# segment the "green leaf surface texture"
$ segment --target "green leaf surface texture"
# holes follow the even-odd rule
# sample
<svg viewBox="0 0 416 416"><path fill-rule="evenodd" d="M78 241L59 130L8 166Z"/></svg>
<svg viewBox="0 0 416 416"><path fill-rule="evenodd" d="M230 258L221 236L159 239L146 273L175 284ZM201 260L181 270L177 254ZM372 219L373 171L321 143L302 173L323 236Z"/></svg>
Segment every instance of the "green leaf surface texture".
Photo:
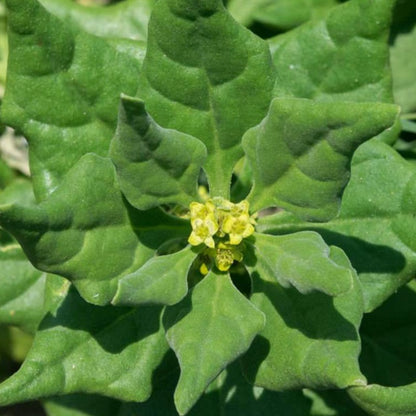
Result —
<svg viewBox="0 0 416 416"><path fill-rule="evenodd" d="M363 302L360 284L356 275L352 287L347 293L334 297L318 292L303 295L293 288L285 288L279 285L268 267L260 260L249 268L253 283L252 303L266 315L266 325L243 358L243 366L249 380L259 386L278 391L296 389L307 387L318 389L341 388L357 385L366 385L366 380L360 371L358 360L360 345L358 330L363 314ZM344 268L348 268L353 271L345 254L339 248L331 247L330 259ZM345 278L344 272L332 278Z"/></svg>
<svg viewBox="0 0 416 416"><path fill-rule="evenodd" d="M204 167L207 174L212 195L228 197L232 171L236 162L242 157L241 138L247 129L259 123L266 113L271 99L275 74L267 44L247 30L236 23L224 8L221 1L167 0L158 2L155 6L150 20L147 52L140 78L140 83L137 96L145 101L149 113L163 128L171 128L196 137L207 146L208 157Z"/></svg>
<svg viewBox="0 0 416 416"><path fill-rule="evenodd" d="M274 96L293 96L324 101L392 102L392 80L389 65L389 48L387 42L394 0L351 0L333 8L325 19L312 21L283 35L276 36L269 41L274 63L278 74Z"/></svg>
<svg viewBox="0 0 416 416"><path fill-rule="evenodd" d="M334 217L338 213L342 194L350 175L350 161L354 152L359 145L391 127L396 121L399 109L395 105L367 103L326 103L303 99L274 99L268 114L260 125L250 130L244 137L243 146L253 170L254 187L248 198L254 211L273 206L284 208L305 220L326 221Z"/></svg>
<svg viewBox="0 0 416 416"><path fill-rule="evenodd" d="M112 39L117 38L129 40L146 41L147 37L147 27L153 5L156 0L128 0L102 7L86 7L70 0L40 0L40 3L54 15L75 25L81 27L84 31L96 36Z"/></svg>
<svg viewBox="0 0 416 416"><path fill-rule="evenodd" d="M180 414L186 414L199 398L212 380L230 363L247 350L255 336L264 326L264 315L246 299L233 285L228 274L217 274L211 271L189 294L182 302L168 309L164 318L167 340L177 356L181 367L181 373L175 393L175 404Z"/></svg>
<svg viewBox="0 0 416 416"><path fill-rule="evenodd" d="M173 305L182 300L186 295L188 291L187 275L190 268L197 255L189 245L186 248L176 253L154 257L149 260L140 268L135 272L120 279L117 293L112 303L116 305L131 305L131 306L150 303Z"/></svg>
<svg viewBox="0 0 416 416"><path fill-rule="evenodd" d="M12 204L0 205L0 223L14 235L21 244L32 263L38 268L45 271L58 274L72 280L83 297L89 302L101 305L111 302L116 292L119 278L136 270L150 258L161 244L172 238L188 234L188 224L184 225L183 221L169 216L157 209L149 211L138 211L129 206L123 198L116 181L115 170L110 160L91 154L83 157L74 168L70 171L61 185L48 199L38 205L27 206Z"/></svg>
<svg viewBox="0 0 416 416"><path fill-rule="evenodd" d="M363 337L363 349L360 359L363 370L368 376L370 384L364 388L350 389L350 396L364 409L371 415L384 416L408 416L416 414L416 384L415 380L416 368L414 361L415 349L414 335L416 324L416 310L415 306L416 294L416 288L415 279L388 299L383 305L364 318L361 330Z"/></svg>
<svg viewBox="0 0 416 416"><path fill-rule="evenodd" d="M144 102L137 99L123 96L121 102L118 126L111 148L111 157L116 166L121 189L130 203L137 208L142 210L173 203L187 207L192 201L198 199L197 182L202 165L206 157L206 149L203 143L193 137L174 130L163 129L155 123L146 111Z"/></svg>
<svg viewBox="0 0 416 416"><path fill-rule="evenodd" d="M0 324L17 326L27 332L34 333L40 321L43 317L44 296L45 286L46 274L34 268L27 259L19 245L14 243L0 246Z"/></svg>
<svg viewBox="0 0 416 416"><path fill-rule="evenodd" d="M314 291L319 291L330 296L336 296L348 292L353 288L354 274L350 268L339 265L330 258L330 248L325 243L320 235L314 232L301 232L283 236L274 236L256 233L254 247L257 261L262 269L268 270L268 276L273 277L278 284L288 289L291 285L304 295Z"/></svg>
<svg viewBox="0 0 416 416"><path fill-rule="evenodd" d="M10 49L7 91L2 104L2 121L21 131L30 143L30 163L37 200L43 200L56 188L70 168L86 153L92 152L106 157L116 124L120 92L134 96L138 83L138 75L141 64L137 49L125 44L125 40L113 41L89 34L67 20L63 20L48 12L37 0L8 0Z"/></svg>
<svg viewBox="0 0 416 416"><path fill-rule="evenodd" d="M358 271L363 290L367 312L373 310L389 297L400 287L414 277L416 270L415 222L414 211L416 194L415 185L415 167L390 147L376 141L372 141L360 147L354 156L352 164L352 177L344 195L339 216L326 224L311 223L307 224L298 220L293 216L282 213L259 220L258 231L275 234L284 234L301 230L316 230L321 234L327 243L339 246L346 252L354 267Z"/></svg>
<svg viewBox="0 0 416 416"><path fill-rule="evenodd" d="M48 396L81 392L95 393L127 401L145 401L150 396L152 383L152 373L162 360L168 349L161 321L162 308L157 306L138 308L117 308L112 306L100 307L89 304L82 300L74 288L70 287L56 311L46 316L42 322L35 337L34 343L24 363L17 373L0 385L0 404L4 405L24 400L30 400Z"/></svg>

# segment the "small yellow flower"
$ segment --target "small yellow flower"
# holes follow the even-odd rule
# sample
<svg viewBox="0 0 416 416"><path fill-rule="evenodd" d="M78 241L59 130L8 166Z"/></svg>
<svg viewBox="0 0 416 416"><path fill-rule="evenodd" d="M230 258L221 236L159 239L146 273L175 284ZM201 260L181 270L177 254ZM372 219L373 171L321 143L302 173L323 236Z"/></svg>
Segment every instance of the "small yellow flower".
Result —
<svg viewBox="0 0 416 416"><path fill-rule="evenodd" d="M205 221L199 218L197 218L192 222L192 226L193 230L188 239L189 243L194 246L197 246L203 243L211 248L215 248L215 243L213 237L217 230L218 230L218 226L213 222L209 220Z"/></svg>
<svg viewBox="0 0 416 416"><path fill-rule="evenodd" d="M243 257L242 252L237 248L220 242L216 251L215 262L216 265L219 270L224 272L229 270L234 261L242 261Z"/></svg>

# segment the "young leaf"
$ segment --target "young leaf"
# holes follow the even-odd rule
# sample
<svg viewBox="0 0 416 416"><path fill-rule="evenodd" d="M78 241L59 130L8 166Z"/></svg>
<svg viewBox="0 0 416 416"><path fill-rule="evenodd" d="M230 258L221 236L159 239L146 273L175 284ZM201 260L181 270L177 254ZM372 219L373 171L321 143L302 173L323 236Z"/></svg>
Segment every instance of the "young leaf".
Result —
<svg viewBox="0 0 416 416"><path fill-rule="evenodd" d="M116 166L121 190L132 205L143 210L166 204L172 203L187 206L194 200L198 199L197 188L197 182L202 165L206 157L206 149L203 143L191 136L172 130L166 130L157 125L146 111L144 102L134 98L122 96L117 131L111 146L110 155Z"/></svg>
<svg viewBox="0 0 416 416"><path fill-rule="evenodd" d="M332 9L326 18L316 22L311 22L285 34L277 36L269 42L279 78L276 84L275 96L292 96L327 101L392 102L393 98L389 62L389 50L387 42L392 12L395 0L351 0Z"/></svg>
<svg viewBox="0 0 416 416"><path fill-rule="evenodd" d="M293 286L304 295L316 290L331 296L336 296L351 291L353 284L353 271L348 267L340 266L330 258L330 249L319 235L313 232L302 232L283 236L273 236L256 233L254 244L258 266L267 271L269 277L272 278L282 286L286 288Z"/></svg>
<svg viewBox="0 0 416 416"><path fill-rule="evenodd" d="M21 248L16 244L11 245L0 246L0 324L17 326L27 332L34 333L40 321L43 317L45 282L46 274L34 269L25 256Z"/></svg>
<svg viewBox="0 0 416 416"><path fill-rule="evenodd" d="M126 401L144 401L150 396L152 383L152 373L159 364L168 349L160 319L162 307L144 307L139 309L94 306L83 301L74 289L70 288L56 312L47 316L43 321L35 337L34 343L23 365L17 373L0 385L0 406L20 401L36 399L41 397L80 392L96 393Z"/></svg>
<svg viewBox="0 0 416 416"><path fill-rule="evenodd" d="M343 248L359 274L363 289L366 311L371 311L381 304L401 286L414 277L416 272L416 249L414 236L416 232L416 222L414 216L414 211L416 196L415 182L416 172L414 165L405 160L389 146L374 140L358 148L352 163L352 178L344 194L340 215L326 224L306 223L299 221L291 215L281 214L260 219L257 228L259 232L282 234L302 230L314 230L320 233L328 244L333 244Z"/></svg>
<svg viewBox="0 0 416 416"><path fill-rule="evenodd" d="M127 48L115 41L111 42L89 34L67 21L63 21L50 13L36 0L7 0L9 12L9 37L10 49L7 87L2 105L2 122L20 130L29 141L31 170L33 177L35 194L39 200L45 199L58 185L66 173L85 153L92 152L106 157L116 124L120 92L133 95L137 89L140 64L136 52L132 55L131 48Z"/></svg>
<svg viewBox="0 0 416 416"><path fill-rule="evenodd" d="M398 115L398 107L386 104L350 103L327 103L301 99L274 99L268 114L260 125L248 131L243 140L243 146L253 170L254 187L248 198L254 211L273 206L283 207L303 219L321 221L328 221L338 213L342 193L349 179L350 161L353 153L360 144L384 131L393 125Z"/></svg>
<svg viewBox="0 0 416 416"><path fill-rule="evenodd" d="M279 285L261 261L249 268L253 281L253 294L250 301L266 315L266 325L242 360L247 377L256 385L278 391L308 387L317 389L340 388L357 385L364 385L366 381L359 368L358 359L360 344L358 329L363 313L363 303L361 289L357 277L354 278L354 284L350 291L342 295L332 298L322 293L316 292L304 296L292 288L286 289ZM330 259L344 268L348 268L353 271L344 253L336 247L331 247ZM345 272L333 278L346 278Z"/></svg>
<svg viewBox="0 0 416 416"><path fill-rule="evenodd" d="M175 393L175 403L179 413L183 415L193 406L213 379L230 363L247 350L255 336L264 327L264 317L233 285L228 275L215 273L211 271L192 291L181 303L167 309L164 318L164 323L167 330L166 336L170 346L176 352L181 368L181 375Z"/></svg>
<svg viewBox="0 0 416 416"><path fill-rule="evenodd" d="M110 160L90 154L83 157L69 173L61 185L47 200L36 206L27 206L11 204L0 206L0 223L14 235L21 244L32 263L38 268L45 271L58 274L72 280L82 296L89 302L100 305L110 303L115 294L119 278L136 270L148 260L162 243L173 237L187 236L190 227L186 222L169 216L157 210L143 212L135 210L127 205L118 187L115 175L115 170Z"/></svg>
<svg viewBox="0 0 416 416"><path fill-rule="evenodd" d="M153 5L156 0L127 0L117 3L109 4L105 7L86 7L71 0L40 0L41 4L50 12L63 20L67 20L73 25L79 26L85 31L96 36L113 39L115 38L120 39L146 41L147 37L147 27Z"/></svg>
<svg viewBox="0 0 416 416"><path fill-rule="evenodd" d="M204 168L208 176L211 194L224 197L228 196L232 170L235 164L243 155L240 143L242 136L247 129L259 123L267 111L271 97L275 74L267 44L236 23L224 8L221 0L198 2L191 0L163 0L156 3L149 24L148 46L137 95L145 101L149 112L156 121L165 128L171 128L191 135L201 140L207 146L208 156Z"/></svg>
<svg viewBox="0 0 416 416"><path fill-rule="evenodd" d="M112 302L114 305L129 305L131 306L150 303L173 305L177 303L185 297L188 291L187 277L188 271L197 255L192 249L190 245L177 253L154 257L146 262L143 266L136 271L120 279L118 289L115 297Z"/></svg>

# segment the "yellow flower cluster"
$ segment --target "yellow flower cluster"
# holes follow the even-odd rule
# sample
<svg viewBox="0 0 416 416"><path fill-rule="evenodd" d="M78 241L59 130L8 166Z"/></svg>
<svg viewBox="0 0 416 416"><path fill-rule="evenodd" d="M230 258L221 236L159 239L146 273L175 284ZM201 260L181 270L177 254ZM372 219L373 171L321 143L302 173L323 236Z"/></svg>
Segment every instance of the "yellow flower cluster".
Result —
<svg viewBox="0 0 416 416"><path fill-rule="evenodd" d="M215 198L209 199L207 197L205 203L192 202L190 205L190 217L192 228L192 232L187 240L191 245L196 246L204 244L208 247L207 254L215 259L215 263L219 270L226 271L230 268L234 261L241 261L243 257L240 245L243 239L248 237L254 233L255 220L249 213L249 203L245 200L235 204L222 198ZM200 270L204 274L208 273L208 268L204 263Z"/></svg>

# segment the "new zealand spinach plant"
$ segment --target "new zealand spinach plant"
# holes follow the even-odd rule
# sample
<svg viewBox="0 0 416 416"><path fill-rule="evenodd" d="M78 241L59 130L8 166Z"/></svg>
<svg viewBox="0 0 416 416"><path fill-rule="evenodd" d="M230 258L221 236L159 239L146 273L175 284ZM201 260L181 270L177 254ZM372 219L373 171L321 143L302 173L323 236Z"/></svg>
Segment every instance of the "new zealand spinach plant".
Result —
<svg viewBox="0 0 416 416"><path fill-rule="evenodd" d="M89 8L67 0L7 0L9 53L7 81L0 120L27 137L32 181L11 179L3 183L0 198L1 249L0 254L0 321L35 334L33 344L19 370L0 385L0 406L41 398L49 416L106 415L350 415L405 416L416 415L416 381L415 344L408 328L415 323L415 283L409 283L416 273L416 167L393 149L401 130L400 107L394 104L388 42L395 2L391 0L308 1L186 0L126 0L107 7ZM281 33L266 41L256 35L262 29Z"/></svg>

